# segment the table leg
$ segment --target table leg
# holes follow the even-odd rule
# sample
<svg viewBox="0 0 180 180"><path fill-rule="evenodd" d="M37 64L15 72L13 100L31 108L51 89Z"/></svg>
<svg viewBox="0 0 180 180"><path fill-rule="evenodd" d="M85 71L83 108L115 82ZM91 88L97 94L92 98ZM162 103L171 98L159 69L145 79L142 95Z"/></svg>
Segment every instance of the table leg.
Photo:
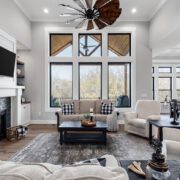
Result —
<svg viewBox="0 0 180 180"><path fill-rule="evenodd" d="M63 143L63 130L60 129L60 145L64 144Z"/></svg>
<svg viewBox="0 0 180 180"><path fill-rule="evenodd" d="M162 143L163 139L163 128L161 127L159 127L159 139Z"/></svg>
<svg viewBox="0 0 180 180"><path fill-rule="evenodd" d="M107 142L106 131L103 131L104 144L106 145Z"/></svg>
<svg viewBox="0 0 180 180"><path fill-rule="evenodd" d="M149 141L150 145L152 141L152 125L153 124L149 123Z"/></svg>

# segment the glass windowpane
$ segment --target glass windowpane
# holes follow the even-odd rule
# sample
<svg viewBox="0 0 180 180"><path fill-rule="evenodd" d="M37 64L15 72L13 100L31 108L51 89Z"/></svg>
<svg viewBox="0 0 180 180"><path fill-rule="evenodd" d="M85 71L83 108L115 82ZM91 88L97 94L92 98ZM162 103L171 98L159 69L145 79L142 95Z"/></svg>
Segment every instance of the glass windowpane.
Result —
<svg viewBox="0 0 180 180"><path fill-rule="evenodd" d="M72 99L72 65L70 64L51 64L51 107L59 107L61 99Z"/></svg>
<svg viewBox="0 0 180 180"><path fill-rule="evenodd" d="M126 106L130 106L130 64L109 64L109 95L109 99L114 100L118 99L116 98L122 99L124 96L128 102L129 105L126 104Z"/></svg>
<svg viewBox="0 0 180 180"><path fill-rule="evenodd" d="M102 53L102 44L101 46L102 39L101 34L80 34L79 37L79 56L87 56L96 57L100 57Z"/></svg>
<svg viewBox="0 0 180 180"><path fill-rule="evenodd" d="M101 65L95 64L80 64L80 71L79 69L80 77L80 99L100 99L101 97Z"/></svg>

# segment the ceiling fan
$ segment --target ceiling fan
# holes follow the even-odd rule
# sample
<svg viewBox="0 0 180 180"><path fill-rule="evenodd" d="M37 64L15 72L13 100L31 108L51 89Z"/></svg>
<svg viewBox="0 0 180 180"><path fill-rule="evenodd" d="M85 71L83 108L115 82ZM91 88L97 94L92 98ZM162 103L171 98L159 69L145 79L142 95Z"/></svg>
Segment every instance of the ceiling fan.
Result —
<svg viewBox="0 0 180 180"><path fill-rule="evenodd" d="M89 52L89 48L92 48L98 46L96 45L86 45L82 43L80 43L81 47L85 50L88 50Z"/></svg>
<svg viewBox="0 0 180 180"><path fill-rule="evenodd" d="M61 13L60 16L71 16L75 17L71 19L66 22L68 24L75 22L79 22L77 26L74 28L85 28L86 30L97 29L102 29L109 25L112 25L117 19L120 15L122 11L121 7L120 9L120 4L119 0L71 0L74 2L80 7L78 8L74 7L70 5L62 4L60 4L58 5L74 11L73 13Z"/></svg>

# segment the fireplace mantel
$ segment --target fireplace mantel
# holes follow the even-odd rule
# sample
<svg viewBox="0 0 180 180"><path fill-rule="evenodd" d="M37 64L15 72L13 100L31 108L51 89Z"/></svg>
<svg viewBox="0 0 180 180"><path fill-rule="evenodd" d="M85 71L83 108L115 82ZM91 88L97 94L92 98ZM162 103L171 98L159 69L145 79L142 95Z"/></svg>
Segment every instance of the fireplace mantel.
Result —
<svg viewBox="0 0 180 180"><path fill-rule="evenodd" d="M22 90L26 88L23 86L0 86L0 98L7 97L11 97L11 126L16 126L20 124L19 122L21 122L21 102Z"/></svg>
<svg viewBox="0 0 180 180"><path fill-rule="evenodd" d="M6 86L0 86L0 98L3 97L12 97L20 95L21 97L22 93L22 90L26 88L23 86L8 86L10 87Z"/></svg>

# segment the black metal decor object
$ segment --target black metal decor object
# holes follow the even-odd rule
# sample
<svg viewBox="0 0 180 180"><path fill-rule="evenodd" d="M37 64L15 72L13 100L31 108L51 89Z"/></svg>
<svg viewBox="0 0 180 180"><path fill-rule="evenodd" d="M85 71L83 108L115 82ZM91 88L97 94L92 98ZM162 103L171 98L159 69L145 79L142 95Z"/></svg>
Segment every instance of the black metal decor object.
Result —
<svg viewBox="0 0 180 180"><path fill-rule="evenodd" d="M165 162L165 157L162 153L162 142L159 140L155 139L153 140L152 141L152 145L155 151L152 155L152 160L150 160L146 168L146 179L148 179L161 180L159 179L167 180L169 179L171 174L169 170L169 167L166 161Z"/></svg>
<svg viewBox="0 0 180 180"><path fill-rule="evenodd" d="M178 123L177 121L179 117L179 116L178 101L175 99L173 99L170 103L171 109L171 113L170 111L171 115L170 115L173 119L173 121L171 121L171 124L175 125L179 125L179 121Z"/></svg>

